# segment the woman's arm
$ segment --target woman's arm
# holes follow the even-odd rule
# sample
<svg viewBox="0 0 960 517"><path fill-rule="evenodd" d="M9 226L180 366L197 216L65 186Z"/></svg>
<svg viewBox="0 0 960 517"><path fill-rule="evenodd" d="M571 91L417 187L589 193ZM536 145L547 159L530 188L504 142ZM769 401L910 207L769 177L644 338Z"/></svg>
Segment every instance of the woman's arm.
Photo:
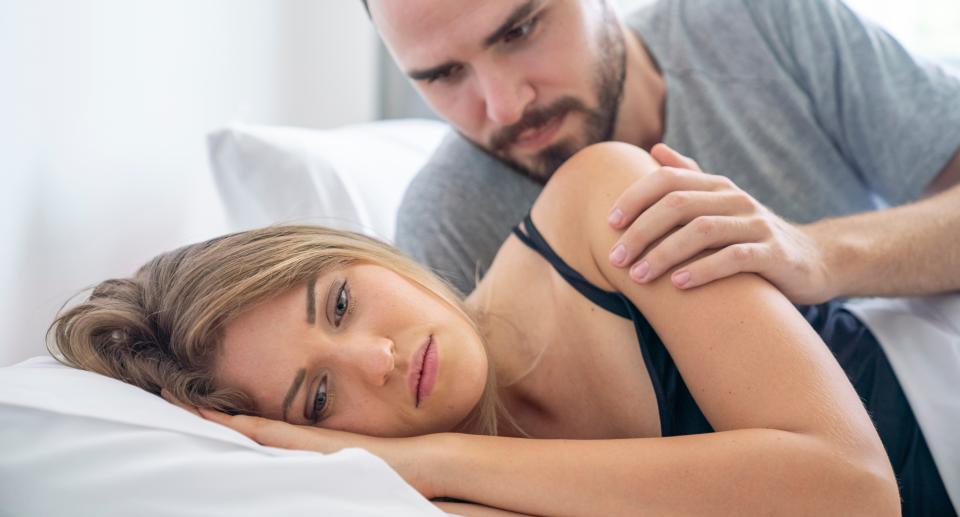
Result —
<svg viewBox="0 0 960 517"><path fill-rule="evenodd" d="M435 505L446 513L456 515L463 517L532 517L526 514L521 514L495 508L468 503L456 502L434 502Z"/></svg>
<svg viewBox="0 0 960 517"><path fill-rule="evenodd" d="M618 236L607 227L605 215L614 198L643 171L657 166L642 150L621 144L599 144L581 152L556 173L535 207L532 216L560 253L594 283L625 293L643 312L664 341L698 404L718 433L682 437L588 441L566 440L536 440L448 434L443 444L434 448L431 464L442 483L442 494L526 513L550 515L792 514L897 515L900 507L896 483L879 438L849 381L820 339L783 295L757 276L743 274L690 291L675 290L667 279L642 286L628 279L626 271L610 267L606 255Z"/></svg>

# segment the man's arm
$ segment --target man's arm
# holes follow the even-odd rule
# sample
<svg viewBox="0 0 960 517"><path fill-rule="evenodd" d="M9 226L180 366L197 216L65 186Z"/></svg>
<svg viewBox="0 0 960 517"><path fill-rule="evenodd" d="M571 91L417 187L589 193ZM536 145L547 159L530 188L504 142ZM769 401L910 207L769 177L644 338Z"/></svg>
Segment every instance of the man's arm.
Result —
<svg viewBox="0 0 960 517"><path fill-rule="evenodd" d="M958 208L955 195L920 200L925 190L958 185L955 157L960 139L960 81L948 73L911 55L890 35L861 18L840 0L778 1L737 2L749 11L752 21L786 72L803 88L821 130L852 167L865 187L897 209L801 226L788 223L725 179L696 173L697 165L659 145L652 150L656 160L674 169L659 173L645 186L632 186L617 204L624 213L619 229L643 212L621 242L625 247L622 267L646 261L650 280L704 249L714 250L713 254L673 274L674 284L692 287L742 271L759 272L785 292L794 302L813 303L835 296L921 294L959 289L955 223ZM654 249L646 248L677 225L684 227ZM815 199L820 192L795 192L798 199ZM831 175L835 171L810 169L809 175ZM712 170L708 172L747 174L751 171Z"/></svg>
<svg viewBox="0 0 960 517"><path fill-rule="evenodd" d="M610 261L615 265L631 268L631 276L640 283L649 282L705 250L716 250L672 273L673 284L686 290L741 272L757 272L778 287L795 303L817 303L839 296L891 296L928 294L960 290L960 157L959 151L927 189L932 195L916 202L885 210L829 219L807 225L794 225L777 216L723 177L702 173L695 162L660 144L652 154L665 166L631 185L616 202L612 211L620 216L610 220L614 227L630 227L614 247ZM678 226L683 227L654 245L661 236ZM623 254L616 256L617 246L623 246Z"/></svg>
<svg viewBox="0 0 960 517"><path fill-rule="evenodd" d="M828 274L824 298L840 296L890 296L919 295L960 290L960 151L940 174L929 190L933 195L914 203L879 211L820 221L800 228L817 242L822 248Z"/></svg>

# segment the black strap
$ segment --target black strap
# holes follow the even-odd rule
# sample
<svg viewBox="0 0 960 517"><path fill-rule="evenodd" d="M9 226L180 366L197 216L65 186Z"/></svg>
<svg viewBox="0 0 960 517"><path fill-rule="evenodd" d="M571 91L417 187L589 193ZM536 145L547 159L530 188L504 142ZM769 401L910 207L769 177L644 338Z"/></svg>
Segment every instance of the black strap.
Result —
<svg viewBox="0 0 960 517"><path fill-rule="evenodd" d="M513 233L525 244L539 254L552 265L555 270L574 288L593 303L614 314L633 321L642 353L657 400L662 436L673 436L674 432L673 420L669 413L666 394L664 388L662 374L667 366L672 366L672 360L647 320L627 297L620 293L607 291L599 288L588 281L578 272L565 263L548 244L533 223L531 218L528 214L523 222L526 234L518 226L513 229Z"/></svg>
<svg viewBox="0 0 960 517"><path fill-rule="evenodd" d="M556 271L573 287L584 296L595 304L614 314L624 318L631 319L631 314L618 293L602 290L588 281L578 272L567 264L556 254L537 229L528 214L523 222L525 234L518 224L512 231L522 242L535 251L551 264Z"/></svg>

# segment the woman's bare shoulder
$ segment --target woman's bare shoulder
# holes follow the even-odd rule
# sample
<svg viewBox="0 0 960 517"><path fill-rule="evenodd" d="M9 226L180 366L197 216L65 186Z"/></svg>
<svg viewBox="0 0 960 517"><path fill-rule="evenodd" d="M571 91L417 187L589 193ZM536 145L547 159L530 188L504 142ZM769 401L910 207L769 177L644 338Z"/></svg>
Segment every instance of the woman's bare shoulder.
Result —
<svg viewBox="0 0 960 517"><path fill-rule="evenodd" d="M615 200L625 188L643 175L660 166L646 151L633 145L617 142L604 142L589 146L578 152L560 167L552 177L535 204L533 209L535 219L538 214L544 219L553 219L566 217L579 218L574 209L598 209L604 218ZM599 201L602 206L594 206Z"/></svg>
<svg viewBox="0 0 960 517"><path fill-rule="evenodd" d="M532 208L531 219L556 252L572 267L597 286L608 290L612 288L598 269L591 244L598 240L602 242L614 242L618 234L606 223L608 214L615 201L626 188L643 175L657 168L659 164L644 150L628 144L616 142L605 142L586 147L568 160L555 173Z"/></svg>

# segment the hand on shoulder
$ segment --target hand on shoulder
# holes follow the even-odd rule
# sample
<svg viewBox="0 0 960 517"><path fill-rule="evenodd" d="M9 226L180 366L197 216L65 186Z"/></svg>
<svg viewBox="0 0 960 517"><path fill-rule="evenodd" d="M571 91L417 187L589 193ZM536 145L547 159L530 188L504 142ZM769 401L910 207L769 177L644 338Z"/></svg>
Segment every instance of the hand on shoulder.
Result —
<svg viewBox="0 0 960 517"><path fill-rule="evenodd" d="M623 234L610 248L609 263L620 268L629 268L630 278L639 283L651 282L672 270L670 280L677 289L690 289L744 272L758 273L775 285L795 303L819 303L833 297L826 254L821 241L810 226L798 226L782 219L724 176L703 172L695 161L659 143L652 151L653 157L662 165L628 185L611 205L609 223L614 228L623 230Z"/></svg>
<svg viewBox="0 0 960 517"><path fill-rule="evenodd" d="M609 290L613 289L600 272L594 254L592 242L614 243L621 233L607 224L607 215L612 205L629 186L660 166L644 149L629 144L617 142L603 142L586 147L574 155L555 172L532 207L531 218L557 253L572 267L597 286Z"/></svg>

